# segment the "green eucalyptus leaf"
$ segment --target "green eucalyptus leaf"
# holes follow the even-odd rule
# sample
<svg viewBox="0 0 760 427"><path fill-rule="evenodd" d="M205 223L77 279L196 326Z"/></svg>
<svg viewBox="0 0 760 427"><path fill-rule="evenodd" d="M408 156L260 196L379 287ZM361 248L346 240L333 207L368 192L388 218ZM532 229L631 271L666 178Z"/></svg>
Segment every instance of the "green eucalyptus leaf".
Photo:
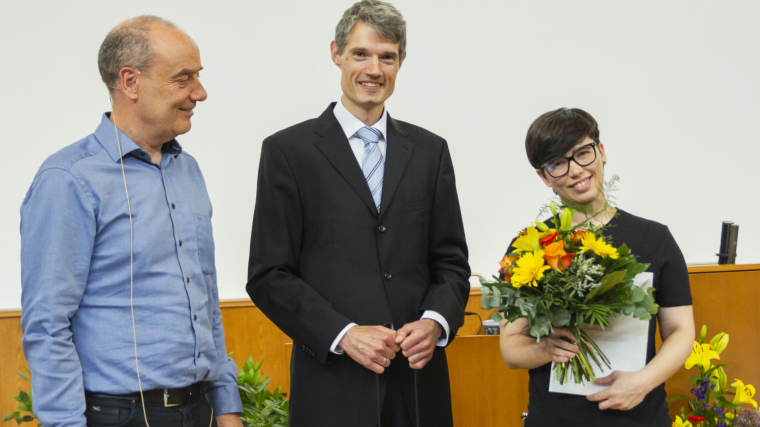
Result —
<svg viewBox="0 0 760 427"><path fill-rule="evenodd" d="M502 316L497 312L495 312L491 314L491 319L495 321L499 322L502 320Z"/></svg>
<svg viewBox="0 0 760 427"><path fill-rule="evenodd" d="M556 308L552 310L555 320L555 326L561 327L567 325L571 319L571 315L569 311L564 308Z"/></svg>
<svg viewBox="0 0 760 427"><path fill-rule="evenodd" d="M649 313L652 315L657 314L659 307L659 305L657 304L653 304L653 306L649 309L647 309L648 313Z"/></svg>
<svg viewBox="0 0 760 427"><path fill-rule="evenodd" d="M537 338L541 336L540 332L540 328L539 325L533 325L530 330L530 335L536 338Z"/></svg>
<svg viewBox="0 0 760 427"><path fill-rule="evenodd" d="M642 302L645 298L647 296L645 291L638 287L634 287L632 290L631 295L631 299L634 303L638 303Z"/></svg>
<svg viewBox="0 0 760 427"><path fill-rule="evenodd" d="M636 307L635 304L628 304L623 307L623 314L627 315L631 315L634 311Z"/></svg>
<svg viewBox="0 0 760 427"><path fill-rule="evenodd" d="M654 298L650 295L647 294L640 303L640 306L644 307L645 309L650 310L654 305Z"/></svg>
<svg viewBox="0 0 760 427"><path fill-rule="evenodd" d="M642 320L649 320L651 319L651 315L649 314L645 308L639 306L635 309L634 316Z"/></svg>
<svg viewBox="0 0 760 427"><path fill-rule="evenodd" d="M488 293L484 291L488 288L486 288L485 287L481 289L482 294L481 297L481 307L485 310L491 309L489 301Z"/></svg>

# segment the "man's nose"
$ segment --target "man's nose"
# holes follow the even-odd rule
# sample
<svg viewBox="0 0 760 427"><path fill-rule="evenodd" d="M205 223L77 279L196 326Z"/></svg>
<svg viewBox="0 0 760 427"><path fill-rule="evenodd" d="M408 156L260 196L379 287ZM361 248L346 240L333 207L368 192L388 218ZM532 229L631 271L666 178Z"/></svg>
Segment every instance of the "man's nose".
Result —
<svg viewBox="0 0 760 427"><path fill-rule="evenodd" d="M197 84L194 88L190 95L191 99L194 101L205 101L207 97L207 93L204 87L200 81L197 81Z"/></svg>
<svg viewBox="0 0 760 427"><path fill-rule="evenodd" d="M376 77L380 76L380 69L379 58L375 57L372 57L367 61L365 70L364 70L366 74L371 76Z"/></svg>

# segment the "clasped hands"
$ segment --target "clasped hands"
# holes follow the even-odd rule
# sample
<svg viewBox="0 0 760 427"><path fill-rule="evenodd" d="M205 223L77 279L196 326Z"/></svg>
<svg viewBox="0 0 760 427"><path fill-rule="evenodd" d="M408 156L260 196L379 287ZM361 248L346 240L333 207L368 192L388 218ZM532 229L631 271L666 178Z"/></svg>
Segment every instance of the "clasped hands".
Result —
<svg viewBox="0 0 760 427"><path fill-rule="evenodd" d="M621 371L612 371L609 375L595 379L594 382L599 385L610 385L605 390L586 396L589 401L599 402L599 410L609 409L629 410L641 403L646 395L652 388L646 378L646 374L642 371L631 372ZM549 336L541 339L540 344L550 357L553 362L563 363L574 357L581 350L574 344L576 340L570 331L564 328L555 328L554 332Z"/></svg>
<svg viewBox="0 0 760 427"><path fill-rule="evenodd" d="M409 361L410 368L421 369L431 360L437 342L442 332L442 325L431 319L422 319L405 325L397 331L381 326L355 326L348 330L339 343L339 347L354 360L366 368L378 374L382 374L396 356L399 350Z"/></svg>

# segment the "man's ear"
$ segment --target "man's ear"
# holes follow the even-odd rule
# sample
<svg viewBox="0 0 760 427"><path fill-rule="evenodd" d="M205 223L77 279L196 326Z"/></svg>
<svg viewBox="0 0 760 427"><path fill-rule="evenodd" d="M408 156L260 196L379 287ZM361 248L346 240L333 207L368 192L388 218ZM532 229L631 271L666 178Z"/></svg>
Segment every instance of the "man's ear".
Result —
<svg viewBox="0 0 760 427"><path fill-rule="evenodd" d="M140 77L140 72L136 69L132 67L124 67L119 72L119 78L117 86L117 90L123 94L129 99L136 100L138 96L138 88Z"/></svg>
<svg viewBox="0 0 760 427"><path fill-rule="evenodd" d="M400 59L399 62L399 68L400 68L402 64L406 57L407 53L406 50Z"/></svg>
<svg viewBox="0 0 760 427"><path fill-rule="evenodd" d="M541 169L536 169L536 172L539 177L540 177L547 187L552 187L551 183L549 181L546 176L543 168L539 168Z"/></svg>
<svg viewBox="0 0 760 427"><path fill-rule="evenodd" d="M340 67L341 55L338 50L338 49L337 45L335 41L330 42L331 56L333 62L336 66Z"/></svg>

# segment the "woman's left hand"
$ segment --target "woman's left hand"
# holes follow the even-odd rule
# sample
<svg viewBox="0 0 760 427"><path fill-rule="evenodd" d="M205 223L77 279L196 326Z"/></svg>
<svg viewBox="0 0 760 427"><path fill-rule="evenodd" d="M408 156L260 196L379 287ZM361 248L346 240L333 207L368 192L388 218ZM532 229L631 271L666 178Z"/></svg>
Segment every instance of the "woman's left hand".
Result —
<svg viewBox="0 0 760 427"><path fill-rule="evenodd" d="M609 376L595 379L595 383L599 385L609 385L609 387L600 392L587 396L588 401L595 401L599 402L599 409L602 410L608 409L629 410L635 407L642 402L644 398L653 387L651 387L645 373L641 371L632 372L620 371L613 371Z"/></svg>

